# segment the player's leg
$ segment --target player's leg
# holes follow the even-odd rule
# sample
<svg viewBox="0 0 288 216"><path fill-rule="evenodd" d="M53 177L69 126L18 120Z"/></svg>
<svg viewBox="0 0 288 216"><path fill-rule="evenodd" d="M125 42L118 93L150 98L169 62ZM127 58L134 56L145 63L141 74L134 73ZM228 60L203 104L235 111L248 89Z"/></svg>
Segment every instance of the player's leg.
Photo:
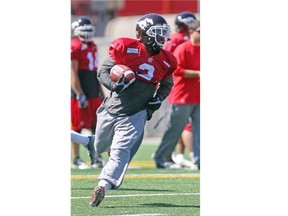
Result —
<svg viewBox="0 0 288 216"><path fill-rule="evenodd" d="M95 133L95 137L94 146L97 153L98 154L100 154L109 150L112 143L113 138L114 134L114 125L116 121L116 116L110 115L106 110L102 104L98 109L96 113L97 115L97 121Z"/></svg>
<svg viewBox="0 0 288 216"><path fill-rule="evenodd" d="M137 139L135 143L130 150L130 158L129 162L131 162L131 161L137 152L143 140L144 136L144 129L142 135L140 135L138 139Z"/></svg>
<svg viewBox="0 0 288 216"><path fill-rule="evenodd" d="M185 150L186 148L189 153L189 155L190 157L193 153L192 148L193 139L192 141L192 128L190 123L186 123L185 127L177 144L178 151L175 155L173 152L172 158L175 163L183 167L191 167L192 165L192 160L193 162L192 158L191 161L185 159Z"/></svg>
<svg viewBox="0 0 288 216"><path fill-rule="evenodd" d="M90 168L86 163L80 156L80 145L78 143L72 142L71 143L71 148L73 159L73 166L72 166L73 168L84 169L88 169Z"/></svg>
<svg viewBox="0 0 288 216"><path fill-rule="evenodd" d="M77 144L81 145L85 147L90 158L90 162L92 167L94 167L97 157L96 159L96 154L94 146L95 135L84 135L71 130L71 142Z"/></svg>
<svg viewBox="0 0 288 216"><path fill-rule="evenodd" d="M131 158L130 152L134 145L142 142L138 139L142 137L146 120L146 111L141 111L131 116L117 117L118 121L114 124L115 126L115 134L112 142L110 156L109 160L103 169L98 179L104 179L113 184L113 188L118 188L121 184L125 173L127 168L130 161L130 156Z"/></svg>
<svg viewBox="0 0 288 216"><path fill-rule="evenodd" d="M189 155L191 159L191 161L194 161L194 156L192 157L190 156L194 155L193 150L193 135L192 130L188 130L184 129L181 136L183 141L183 144L189 153ZM183 153L184 155L184 152Z"/></svg>
<svg viewBox="0 0 288 216"><path fill-rule="evenodd" d="M72 130L71 130L70 134L71 138L71 142L77 144L84 145L82 146L87 146L89 142L89 140L90 140L88 135L84 135L78 132L76 132Z"/></svg>
<svg viewBox="0 0 288 216"><path fill-rule="evenodd" d="M200 168L200 104L196 104L198 105L193 105L193 110L191 115L193 131L193 143L194 161L195 165L199 166L198 167L199 170Z"/></svg>
<svg viewBox="0 0 288 216"><path fill-rule="evenodd" d="M83 125L81 117L80 108L78 107L78 103L76 99L71 99L71 126L73 131L80 133ZM86 169L90 168L80 156L80 147L79 143L75 142L71 139L71 148L73 160L73 168Z"/></svg>
<svg viewBox="0 0 288 216"><path fill-rule="evenodd" d="M115 189L119 188L124 178L125 173L128 167L131 158L130 151L133 155L137 152L131 152L132 147L136 144L135 151L139 148L138 144L143 140L138 140L142 137L143 139L143 133L146 120L146 112L147 111L143 110L131 116L117 117L117 121L110 119L110 124L113 125L115 133L113 139L111 147L110 157L108 162L103 168L99 176L99 181L93 192L90 203L90 205L94 207L98 206L104 197L107 190L111 189ZM98 137L98 124L97 124L95 145L97 150L102 142ZM106 117L111 118L107 112L108 111L104 111Z"/></svg>
<svg viewBox="0 0 288 216"><path fill-rule="evenodd" d="M93 135L95 134L97 121L97 117L96 113L99 107L100 107L102 103L102 99L99 97L94 98L88 99L89 109L89 113L91 121L91 126L92 130L91 130ZM93 168L103 168L104 164L105 166L105 161L101 154L100 153L96 153L95 156L95 160L93 164L92 165Z"/></svg>
<svg viewBox="0 0 288 216"><path fill-rule="evenodd" d="M168 124L163 136L160 144L157 149L155 153L154 158L156 165L157 168L171 168L167 166L165 164L171 157L172 153L175 149L177 143L180 137L191 111L189 110L191 110L190 106L184 105L173 105L171 106L172 110L168 120Z"/></svg>

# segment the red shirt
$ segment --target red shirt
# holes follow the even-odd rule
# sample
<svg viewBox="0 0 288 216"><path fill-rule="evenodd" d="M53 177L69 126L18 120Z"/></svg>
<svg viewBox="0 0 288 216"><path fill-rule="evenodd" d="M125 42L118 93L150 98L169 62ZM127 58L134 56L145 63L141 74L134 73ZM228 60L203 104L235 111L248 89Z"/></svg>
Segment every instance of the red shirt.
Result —
<svg viewBox="0 0 288 216"><path fill-rule="evenodd" d="M189 40L189 37L186 32L177 32L173 34L170 41L166 41L164 44L163 49L167 50L171 52L175 52L174 51L178 45L179 45L188 40Z"/></svg>
<svg viewBox="0 0 288 216"><path fill-rule="evenodd" d="M200 78L185 78L183 77L185 69L200 70L200 45L195 45L197 46L191 44L190 40L181 44L175 49L174 54L176 58L178 63L177 68L173 74L174 76L174 84L170 93L169 98L169 103L174 104L200 104Z"/></svg>
<svg viewBox="0 0 288 216"><path fill-rule="evenodd" d="M71 41L71 60L77 60L79 63L79 70L86 70L93 71L97 71L98 65L98 60L97 47L95 43L93 42L86 43L82 43L79 39L80 38L72 38Z"/></svg>
<svg viewBox="0 0 288 216"><path fill-rule="evenodd" d="M173 54L164 50L161 50L160 53L154 56L150 56L148 52L146 51L145 47L142 43L135 39L127 38L120 38L113 41L110 46L109 50L109 54L112 59L118 64L123 64L131 68L136 74L136 78L147 82L156 83L163 79L167 79L173 72L176 68L176 63L177 65L176 59Z"/></svg>

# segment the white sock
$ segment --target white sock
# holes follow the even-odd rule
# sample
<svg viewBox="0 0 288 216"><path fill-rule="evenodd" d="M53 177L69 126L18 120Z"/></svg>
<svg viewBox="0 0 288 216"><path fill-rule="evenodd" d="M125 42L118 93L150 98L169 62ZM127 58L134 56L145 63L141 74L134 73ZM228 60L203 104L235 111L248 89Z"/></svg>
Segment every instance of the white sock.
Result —
<svg viewBox="0 0 288 216"><path fill-rule="evenodd" d="M184 154L177 154L176 156L179 160L183 160L184 158Z"/></svg>
<svg viewBox="0 0 288 216"><path fill-rule="evenodd" d="M87 135L83 135L74 131L71 130L71 142L83 145L83 146L87 146L89 142L89 139Z"/></svg>
<svg viewBox="0 0 288 216"><path fill-rule="evenodd" d="M189 155L191 159L191 160L194 164L194 152L190 152Z"/></svg>
<svg viewBox="0 0 288 216"><path fill-rule="evenodd" d="M112 186L112 185L106 181L105 180L101 180L98 182L98 186L102 186L104 188L105 192L106 192L113 187Z"/></svg>

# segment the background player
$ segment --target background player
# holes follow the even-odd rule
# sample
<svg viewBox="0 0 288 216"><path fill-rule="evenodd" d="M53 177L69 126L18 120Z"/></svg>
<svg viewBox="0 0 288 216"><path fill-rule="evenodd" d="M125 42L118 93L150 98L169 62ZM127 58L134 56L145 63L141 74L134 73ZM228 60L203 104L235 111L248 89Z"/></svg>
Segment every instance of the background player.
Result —
<svg viewBox="0 0 288 216"><path fill-rule="evenodd" d="M84 16L79 16L72 24L72 30L75 37L71 39L71 112L72 130L80 133L84 128L94 132L96 124L96 112L102 101L101 94L103 95L100 84L97 78L98 60L97 47L92 38L95 32L95 28L88 17ZM80 145L72 142L73 167L81 169L85 169L89 168L88 166L80 156ZM91 160L93 167L103 167L103 160L100 154L96 159Z"/></svg>
<svg viewBox="0 0 288 216"><path fill-rule="evenodd" d="M191 29L195 29L199 26L199 21L197 20L195 15L191 12L187 11L184 11L177 14L175 18L175 22L176 32L172 35L171 40L165 43L163 48L173 53L177 46L190 39L190 33ZM178 165L182 167L190 167L194 169L196 167L193 165L194 157L193 148L192 129L191 119L184 128L184 129L179 139L177 144L177 148L178 152L176 154L172 153L172 160ZM184 156L185 147L187 148L191 161L187 161ZM176 166L171 163L167 163L165 168L181 168Z"/></svg>
<svg viewBox="0 0 288 216"><path fill-rule="evenodd" d="M200 22L193 20L188 27L190 34L190 39L177 46L173 54L177 57L177 68L173 74L174 80L174 85L170 93L169 98L170 107L171 109L167 127L160 144L154 156L155 163L157 168L174 168L174 164L170 162L171 155L184 128L188 121L188 118L191 118L193 127L193 146L195 161L198 167L192 166L193 169L200 168L200 31L196 30L200 27Z"/></svg>

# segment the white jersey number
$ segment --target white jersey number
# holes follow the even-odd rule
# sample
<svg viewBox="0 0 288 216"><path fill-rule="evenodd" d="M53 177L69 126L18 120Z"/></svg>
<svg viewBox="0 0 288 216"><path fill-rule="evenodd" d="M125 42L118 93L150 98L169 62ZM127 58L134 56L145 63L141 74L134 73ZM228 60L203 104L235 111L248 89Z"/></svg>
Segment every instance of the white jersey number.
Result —
<svg viewBox="0 0 288 216"><path fill-rule="evenodd" d="M95 53L95 57L94 58L92 52L88 52L87 55L87 57L89 61L89 69L90 71L94 71L95 70L93 69L98 67L98 58L97 53Z"/></svg>
<svg viewBox="0 0 288 216"><path fill-rule="evenodd" d="M139 66L139 67L141 70L148 71L147 73L143 74L140 73L138 74L137 75L149 81L153 78L154 73L155 69L153 65L150 65L146 63L144 63Z"/></svg>

